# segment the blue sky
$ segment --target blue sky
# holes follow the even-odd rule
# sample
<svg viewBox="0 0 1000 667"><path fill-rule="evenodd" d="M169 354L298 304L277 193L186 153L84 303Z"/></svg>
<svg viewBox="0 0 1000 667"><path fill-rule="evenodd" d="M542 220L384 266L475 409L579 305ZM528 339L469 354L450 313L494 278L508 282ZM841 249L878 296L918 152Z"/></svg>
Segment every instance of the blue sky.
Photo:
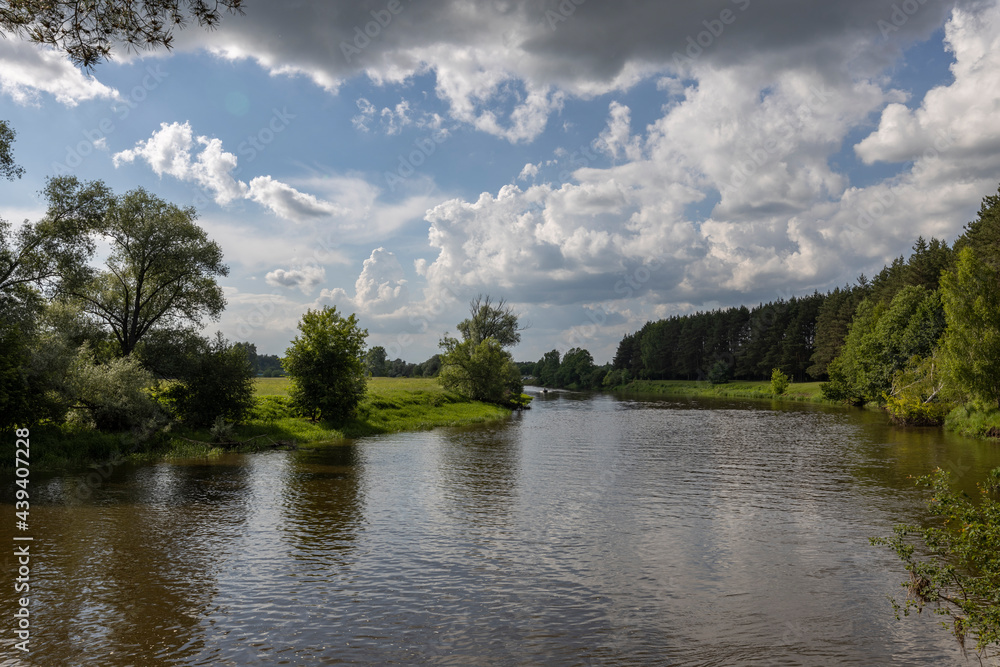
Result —
<svg viewBox="0 0 1000 667"><path fill-rule="evenodd" d="M514 355L532 361L549 349L589 348L599 363L610 359L621 337L651 319L708 308L771 300L840 286L902 254L919 234L953 239L1000 180L1000 3L860 0L838 3L744 0L614 3L595 0L267 3L249 1L245 16L227 16L220 30L184 29L170 52L122 54L86 75L56 53L11 38L0 41L0 114L16 131L15 156L28 173L18 182L0 184L0 216L13 221L41 217L45 205L37 195L48 176L63 172L104 181L119 193L141 186L172 202L197 207L200 222L222 246L232 273L222 280L229 305L221 321L208 325L235 340L251 340L264 352L282 354L306 308L330 305L357 313L373 344L414 363L430 356L478 292L508 299L531 325ZM363 49L358 34L366 29L374 36Z"/></svg>

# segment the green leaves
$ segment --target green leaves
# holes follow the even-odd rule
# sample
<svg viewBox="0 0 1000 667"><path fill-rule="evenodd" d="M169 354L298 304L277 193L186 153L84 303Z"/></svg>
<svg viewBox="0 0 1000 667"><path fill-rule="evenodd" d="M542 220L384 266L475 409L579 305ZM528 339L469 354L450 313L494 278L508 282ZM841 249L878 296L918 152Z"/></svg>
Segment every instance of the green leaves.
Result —
<svg viewBox="0 0 1000 667"><path fill-rule="evenodd" d="M470 341L477 345L488 338L492 338L504 348L511 347L520 342L520 329L518 325L518 317L511 307L507 305L504 299L494 304L489 295L484 296L480 295L470 303L471 318L462 321L456 326L464 339Z"/></svg>
<svg viewBox="0 0 1000 667"><path fill-rule="evenodd" d="M104 322L114 334L124 355L129 355L144 336L155 328L169 328L201 325L205 319L217 319L225 307L224 295L215 277L228 275L229 269L223 262L222 250L195 222L195 209L177 207L139 188L111 202L98 230L112 243L105 270L73 293L90 315Z"/></svg>
<svg viewBox="0 0 1000 667"><path fill-rule="evenodd" d="M9 180L22 177L24 169L16 164L13 157L11 146L15 138L15 133L6 121L0 121L0 177Z"/></svg>
<svg viewBox="0 0 1000 667"><path fill-rule="evenodd" d="M856 404L882 401L884 395L890 391L895 373L903 368L913 356L926 356L931 353L944 327L944 315L938 293L919 286L910 285L900 290L888 304L872 299L865 299L859 306L840 354L829 366L830 383L824 386L824 395L833 400L843 400Z"/></svg>
<svg viewBox="0 0 1000 667"><path fill-rule="evenodd" d="M788 388L790 384L790 381L787 375L783 373L780 369L774 368L772 371L770 383L772 393L776 396L782 396Z"/></svg>
<svg viewBox="0 0 1000 667"><path fill-rule="evenodd" d="M25 302L30 291L45 291L50 295L77 285L90 275L87 262L94 252L93 236L110 202L110 192L101 182L84 183L73 177L50 178L43 193L48 202L47 215L40 221L23 225L15 233L9 223L0 220L0 298L12 305Z"/></svg>
<svg viewBox="0 0 1000 667"><path fill-rule="evenodd" d="M520 398L523 387L520 372L509 353L503 349L515 345L520 341L518 316L503 298L494 304L489 296L480 295L470 303L471 318L461 322L456 326L463 337L463 341L445 336L439 344L443 350L439 380L444 387L471 399L503 405L515 405ZM558 352L555 362L558 366Z"/></svg>
<svg viewBox="0 0 1000 667"><path fill-rule="evenodd" d="M199 349L185 354L180 350L175 351L187 358L179 365L183 366L178 382L173 384L164 392L166 397L174 402L177 413L185 423L197 427L207 427L220 418L229 423L240 423L246 419L255 406L253 372L245 347L231 344L219 332L212 341L200 341Z"/></svg>
<svg viewBox="0 0 1000 667"><path fill-rule="evenodd" d="M290 394L296 407L315 421L321 418L339 422L353 416L366 390L364 355L367 331L358 327L356 316L342 317L334 307L326 307L321 310L309 310L303 316L298 326L300 333L292 342L282 362L292 382Z"/></svg>
<svg viewBox="0 0 1000 667"><path fill-rule="evenodd" d="M947 400L947 387L937 354L924 358L914 356L903 370L897 371L893 378L891 391L885 395L886 409L889 413L893 422L900 425L923 426L937 425L941 424L954 405Z"/></svg>
<svg viewBox="0 0 1000 667"><path fill-rule="evenodd" d="M499 342L492 338L488 338L477 344L471 340L459 341L447 338L441 343L444 350L441 371L439 377L441 384L446 388L474 400L504 405L509 405L520 397L523 387L520 373L510 354L505 351Z"/></svg>
<svg viewBox="0 0 1000 667"><path fill-rule="evenodd" d="M947 374L959 391L986 405L1000 406L1000 289L998 272L980 259L969 246L960 251L956 269L942 275L942 298L948 323L942 342L943 358Z"/></svg>
<svg viewBox="0 0 1000 667"><path fill-rule="evenodd" d="M1000 647L1000 467L991 471L979 488L980 497L974 500L953 490L950 474L940 469L918 480L918 484L928 487L933 491L928 505L931 515L938 518L937 524L926 528L907 525L895 526L892 537L871 538L872 544L891 547L905 564L910 579L902 584L907 590L907 597L902 604L892 599L893 608L907 616L912 608L920 611L926 605L935 605L934 613L950 617L952 631L964 647L966 639L975 639L976 650L982 653L989 647Z"/></svg>

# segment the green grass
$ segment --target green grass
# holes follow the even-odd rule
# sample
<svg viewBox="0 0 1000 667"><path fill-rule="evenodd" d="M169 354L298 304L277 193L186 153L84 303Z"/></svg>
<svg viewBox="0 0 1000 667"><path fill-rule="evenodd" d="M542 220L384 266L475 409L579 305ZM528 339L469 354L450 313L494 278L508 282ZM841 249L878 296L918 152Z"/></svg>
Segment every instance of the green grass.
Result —
<svg viewBox="0 0 1000 667"><path fill-rule="evenodd" d="M286 377L280 377L266 378L260 377L254 379L256 393L258 396L267 395L287 396L290 385L290 379Z"/></svg>
<svg viewBox="0 0 1000 667"><path fill-rule="evenodd" d="M946 416L944 425L946 429L968 437L979 438L1000 438L1000 410L995 408L981 409L969 404L954 409Z"/></svg>
<svg viewBox="0 0 1000 667"><path fill-rule="evenodd" d="M783 395L777 397L772 393L769 381L733 381L715 386L706 381L662 381L636 380L623 387L616 388L615 393L689 396L732 397L832 403L823 397L820 387L821 382L792 383Z"/></svg>
<svg viewBox="0 0 1000 667"><path fill-rule="evenodd" d="M435 378L369 378L367 394L360 404L355 418L339 424L324 422L314 423L305 418L283 417L268 421L253 421L235 428L234 439L242 441L258 438L237 451L250 451L270 446L270 442L294 442L299 445L339 444L348 439L395 432L427 430L438 427L470 425L505 419L511 412L498 406L467 400L442 388ZM193 444L187 440L210 440L210 433L202 431L178 431L172 440L170 458L219 454L220 448ZM288 396L291 381L287 378L256 378L255 387L257 396Z"/></svg>
<svg viewBox="0 0 1000 667"><path fill-rule="evenodd" d="M425 430L439 427L471 425L506 419L511 411L498 406L467 400L442 388L436 379L412 378L372 378L355 418L339 425L325 422L312 423L306 418L282 417L268 421L254 420L234 428L233 439L241 441L255 440L234 450L244 452L268 448L275 441L308 446L343 443L348 439L395 432ZM125 459L138 462L173 458L214 457L226 451L219 446L200 444L213 439L207 429L195 430L176 426L139 445L130 434L105 433L64 424L37 426L31 430L31 467L49 469ZM290 385L289 378L256 378L255 385L257 396L287 396ZM4 461L13 461L13 438L7 438L10 454Z"/></svg>

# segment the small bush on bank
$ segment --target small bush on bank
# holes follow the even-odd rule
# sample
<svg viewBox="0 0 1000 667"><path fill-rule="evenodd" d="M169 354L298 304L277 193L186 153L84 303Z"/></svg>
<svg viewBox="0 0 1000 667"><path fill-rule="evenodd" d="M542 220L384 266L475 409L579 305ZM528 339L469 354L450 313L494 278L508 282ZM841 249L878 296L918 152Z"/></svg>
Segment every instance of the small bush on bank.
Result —
<svg viewBox="0 0 1000 667"><path fill-rule="evenodd" d="M245 351L242 347L230 344L220 333L186 364L185 376L164 391L165 398L172 403L177 414L186 425L202 428L212 425L217 417L222 417L228 422L239 423L246 419L254 407L254 388L252 368Z"/></svg>
<svg viewBox="0 0 1000 667"><path fill-rule="evenodd" d="M790 381L787 375L783 373L780 369L775 368L772 370L771 381L771 391L776 396L782 396L788 388L790 384Z"/></svg>
<svg viewBox="0 0 1000 667"><path fill-rule="evenodd" d="M730 380L731 369L730 365L719 359L708 372L708 381L713 385L727 384Z"/></svg>

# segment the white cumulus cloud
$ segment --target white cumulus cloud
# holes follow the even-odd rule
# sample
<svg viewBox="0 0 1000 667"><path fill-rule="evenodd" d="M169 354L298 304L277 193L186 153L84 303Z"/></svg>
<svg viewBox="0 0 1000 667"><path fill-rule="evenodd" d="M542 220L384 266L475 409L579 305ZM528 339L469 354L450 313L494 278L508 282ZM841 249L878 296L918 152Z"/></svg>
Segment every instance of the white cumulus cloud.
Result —
<svg viewBox="0 0 1000 667"><path fill-rule="evenodd" d="M37 104L40 92L50 94L60 103L72 107L83 101L99 98L120 98L118 91L101 83L95 77L85 75L62 54L52 49L29 43L17 37L0 33L0 90L11 97L19 104Z"/></svg>
<svg viewBox="0 0 1000 667"><path fill-rule="evenodd" d="M135 147L113 154L113 162L116 167L142 158L158 176L166 174L183 181L192 181L212 192L216 202L222 205L247 196L248 188L246 184L235 179L231 174L237 165L236 155L223 151L221 140L202 136L195 137L189 123L161 123L161 128L147 140L138 142ZM193 148L198 152L192 157Z"/></svg>
<svg viewBox="0 0 1000 667"><path fill-rule="evenodd" d="M297 288L305 294L309 294L324 281L326 274L324 267L314 266L306 266L299 268L286 270L282 269L276 269L266 274L265 279L268 284L276 287Z"/></svg>
<svg viewBox="0 0 1000 667"><path fill-rule="evenodd" d="M364 261L362 270L355 283L355 293L353 297L349 295L341 287L323 291L318 300L350 305L352 310L375 315L392 313L408 303L409 298L407 282L402 266L395 254L380 247L373 250L369 258Z"/></svg>

